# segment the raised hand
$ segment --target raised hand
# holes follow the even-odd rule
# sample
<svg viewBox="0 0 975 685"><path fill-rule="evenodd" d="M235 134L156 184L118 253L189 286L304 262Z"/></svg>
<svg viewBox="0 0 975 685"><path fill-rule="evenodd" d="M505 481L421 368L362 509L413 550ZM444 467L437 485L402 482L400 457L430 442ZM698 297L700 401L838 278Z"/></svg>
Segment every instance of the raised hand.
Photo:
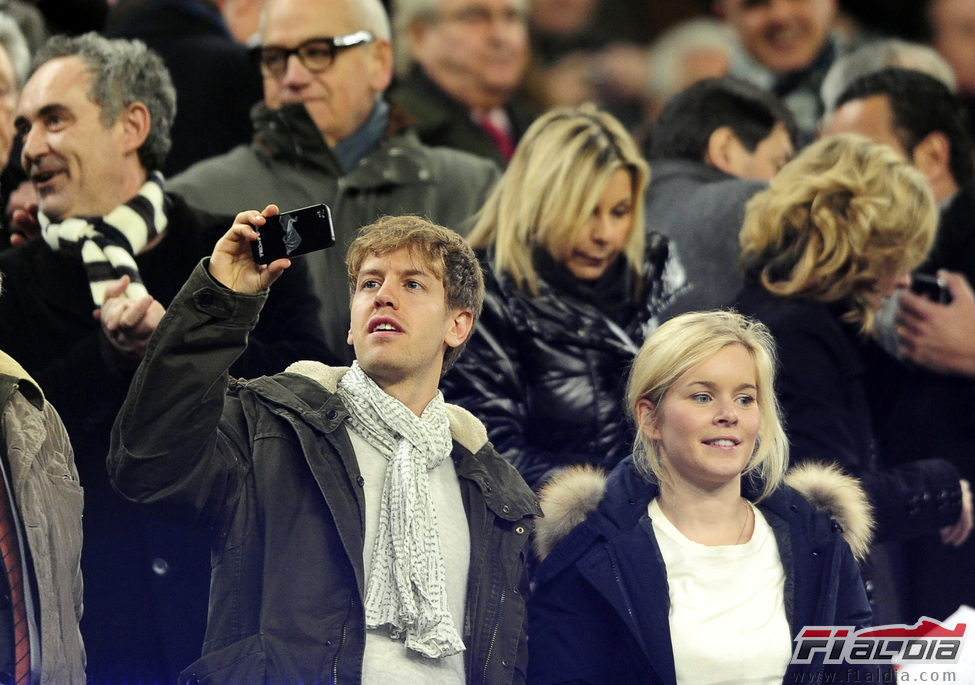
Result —
<svg viewBox="0 0 975 685"><path fill-rule="evenodd" d="M266 216L273 216L279 213L278 206L270 204L261 212L250 210L238 214L233 225L223 237L216 243L210 260L209 269L212 276L223 285L237 292L244 293L256 293L270 286L291 264L290 259L278 259L267 265L258 264L253 259L250 243L259 237L256 228L264 225Z"/></svg>

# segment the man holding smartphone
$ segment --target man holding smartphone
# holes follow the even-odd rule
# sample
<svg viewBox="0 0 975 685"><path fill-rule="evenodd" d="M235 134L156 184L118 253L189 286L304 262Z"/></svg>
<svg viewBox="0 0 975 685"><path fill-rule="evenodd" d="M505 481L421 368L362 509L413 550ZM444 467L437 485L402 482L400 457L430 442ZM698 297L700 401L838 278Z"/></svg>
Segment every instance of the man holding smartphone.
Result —
<svg viewBox="0 0 975 685"><path fill-rule="evenodd" d="M534 518L541 513L535 496L515 470L494 451L481 424L465 410L444 403L438 384L469 338L482 306L483 280L477 258L459 235L414 216L388 217L362 229L347 253L351 319L347 335L358 357L350 369L300 361L281 374L249 381L230 380L227 369L243 350L270 287L291 262L283 258L264 266L253 261L250 243L275 207L242 213L208 259L199 265L166 313L115 424L108 466L116 489L134 501L159 504L214 523L211 603L204 654L180 675L191 682L340 682L523 683L527 664L525 625L526 553Z"/></svg>
<svg viewBox="0 0 975 685"><path fill-rule="evenodd" d="M175 112L175 92L162 60L140 43L88 35L73 38L55 37L39 53L16 107L15 124L23 142L22 162L38 197L41 236L23 246L0 254L4 283L0 304L0 347L19 361L59 410L74 446L80 479L86 493L82 566L85 579L84 613L81 625L88 656L87 676L94 682L172 682L178 666L197 655L205 621L209 561L204 534L166 525L120 498L109 483L104 463L112 423L150 338L167 306L198 261L209 253L229 221L195 211L168 189L160 171L167 155ZM234 373L255 377L299 358L328 358L316 320L318 303L299 267L282 280Z"/></svg>

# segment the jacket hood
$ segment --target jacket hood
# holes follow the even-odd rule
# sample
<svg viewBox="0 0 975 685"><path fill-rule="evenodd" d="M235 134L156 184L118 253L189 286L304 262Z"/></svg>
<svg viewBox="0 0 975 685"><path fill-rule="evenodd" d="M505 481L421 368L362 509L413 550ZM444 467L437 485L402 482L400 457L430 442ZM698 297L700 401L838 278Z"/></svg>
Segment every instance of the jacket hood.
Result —
<svg viewBox="0 0 975 685"><path fill-rule="evenodd" d="M827 514L842 527L844 537L856 558L861 561L869 551L874 527L872 508L859 481L832 465L811 462L793 467L785 477L786 485L799 493L816 511ZM537 520L535 532L535 550L540 559L545 559L557 544L599 507L604 498L610 476L603 470L585 466L568 469L556 475L539 491L544 518Z"/></svg>
<svg viewBox="0 0 975 685"><path fill-rule="evenodd" d="M870 550L875 524L873 509L859 480L844 473L837 465L812 462L806 462L790 469L785 478L785 483L801 494L817 511L826 513L843 528L844 537L858 561L862 561Z"/></svg>
<svg viewBox="0 0 975 685"><path fill-rule="evenodd" d="M486 430L482 423L472 414L463 408L447 403L446 410L452 438L472 453L478 452L488 441ZM331 393L335 393L340 379L348 371L348 367L336 367L328 366L320 362L306 360L296 362L287 367L285 372L302 376L318 383Z"/></svg>

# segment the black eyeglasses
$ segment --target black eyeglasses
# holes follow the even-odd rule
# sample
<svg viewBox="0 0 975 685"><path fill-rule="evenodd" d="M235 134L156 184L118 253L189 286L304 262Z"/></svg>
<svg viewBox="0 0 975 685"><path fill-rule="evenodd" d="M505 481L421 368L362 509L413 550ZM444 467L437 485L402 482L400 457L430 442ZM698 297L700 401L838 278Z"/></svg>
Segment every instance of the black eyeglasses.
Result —
<svg viewBox="0 0 975 685"><path fill-rule="evenodd" d="M290 56L295 54L304 67L312 72L320 72L329 68L333 63L338 53L344 49L372 42L375 37L368 31L363 30L348 35L332 37L313 38L292 49L274 46L260 46L252 49L251 54L260 67L264 76L279 79L284 76Z"/></svg>

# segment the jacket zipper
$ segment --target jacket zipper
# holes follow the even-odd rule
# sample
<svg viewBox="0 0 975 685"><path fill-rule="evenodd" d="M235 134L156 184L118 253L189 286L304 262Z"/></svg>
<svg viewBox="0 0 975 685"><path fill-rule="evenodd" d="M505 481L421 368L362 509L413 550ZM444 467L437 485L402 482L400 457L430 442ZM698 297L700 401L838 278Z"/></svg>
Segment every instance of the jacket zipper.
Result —
<svg viewBox="0 0 975 685"><path fill-rule="evenodd" d="M333 676L331 680L332 685L338 685L338 665L341 652L344 647L347 637L348 621L344 621L340 641L336 654L333 660ZM355 601L350 598L350 614L354 607Z"/></svg>
<svg viewBox="0 0 975 685"><path fill-rule="evenodd" d="M499 629L504 606L506 598L506 590L502 589L495 622L490 640L482 676L482 682L488 683L488 668L493 654L493 650Z"/></svg>

